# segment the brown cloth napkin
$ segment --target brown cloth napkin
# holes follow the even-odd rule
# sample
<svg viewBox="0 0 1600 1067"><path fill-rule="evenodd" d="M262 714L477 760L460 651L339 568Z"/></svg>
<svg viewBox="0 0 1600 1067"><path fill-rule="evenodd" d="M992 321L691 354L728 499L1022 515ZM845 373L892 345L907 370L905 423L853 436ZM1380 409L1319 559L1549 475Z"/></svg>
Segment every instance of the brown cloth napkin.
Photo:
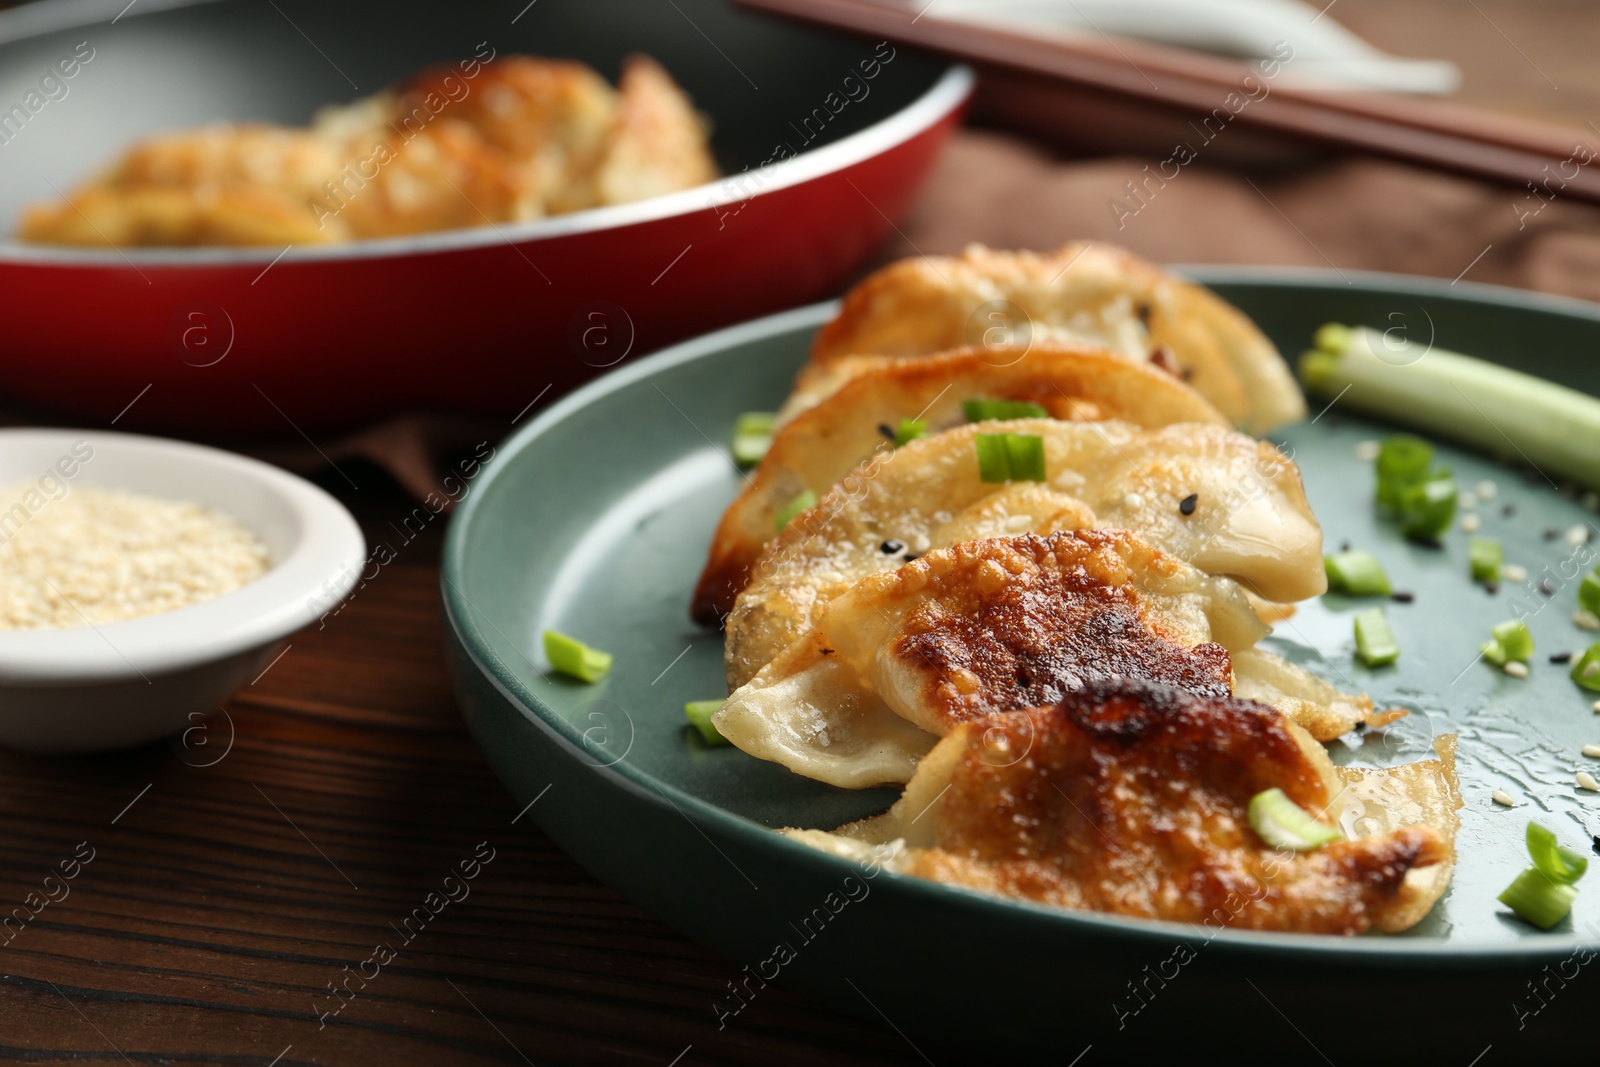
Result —
<svg viewBox="0 0 1600 1067"><path fill-rule="evenodd" d="M1351 158L1298 171L1248 174L1190 165L1163 185L1145 181L1147 160L1130 158L1063 160L1025 141L993 132L967 130L955 136L900 230L878 259L879 264L907 255L956 253L973 241L996 247L1046 250L1076 238L1111 242L1162 263L1262 263L1400 272L1499 284L1600 301L1600 208L1374 159ZM418 499L439 489L442 457L504 436L506 421L440 414L403 415L315 448L298 439L245 451L304 474L359 456L383 467ZM0 410L0 424L47 421L34 414ZM1142 185L1138 200L1128 190L1129 182Z"/></svg>

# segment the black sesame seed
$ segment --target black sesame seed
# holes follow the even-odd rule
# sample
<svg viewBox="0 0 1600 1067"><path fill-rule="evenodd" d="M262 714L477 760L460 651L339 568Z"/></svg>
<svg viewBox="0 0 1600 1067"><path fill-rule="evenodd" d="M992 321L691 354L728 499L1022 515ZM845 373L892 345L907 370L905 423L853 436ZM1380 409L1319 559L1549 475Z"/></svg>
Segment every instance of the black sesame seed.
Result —
<svg viewBox="0 0 1600 1067"><path fill-rule="evenodd" d="M1341 553L1351 551L1351 541L1345 540L1341 542L1339 550Z"/></svg>
<svg viewBox="0 0 1600 1067"><path fill-rule="evenodd" d="M1544 596L1549 597L1553 596L1556 590L1552 582L1547 577L1539 583L1539 590Z"/></svg>
<svg viewBox="0 0 1600 1067"><path fill-rule="evenodd" d="M1360 734L1366 732L1369 727L1367 723L1363 722L1357 722L1354 728L1356 733Z"/></svg>
<svg viewBox="0 0 1600 1067"><path fill-rule="evenodd" d="M1548 528L1543 531L1543 539L1547 541L1554 541L1562 536L1562 530L1555 528Z"/></svg>
<svg viewBox="0 0 1600 1067"><path fill-rule="evenodd" d="M894 429L887 424L879 424L877 428L879 433L888 440L893 441L896 437L896 433Z"/></svg>
<svg viewBox="0 0 1600 1067"><path fill-rule="evenodd" d="M1595 836L1592 838L1593 842L1593 850L1598 854L1600 854L1600 836Z"/></svg>
<svg viewBox="0 0 1600 1067"><path fill-rule="evenodd" d="M1506 503L1502 508L1502 516L1505 518L1509 518L1514 517L1516 510L1515 504L1511 503Z"/></svg>
<svg viewBox="0 0 1600 1067"><path fill-rule="evenodd" d="M903 542L894 539L884 540L880 546L880 550L885 554L896 554L904 550L905 546Z"/></svg>
<svg viewBox="0 0 1600 1067"><path fill-rule="evenodd" d="M1181 514L1187 516L1192 515L1196 509L1198 498L1198 493L1191 493L1180 501L1179 508Z"/></svg>
<svg viewBox="0 0 1600 1067"><path fill-rule="evenodd" d="M1573 654L1570 650L1554 653L1549 656L1549 662L1553 664L1564 664L1570 662Z"/></svg>
<svg viewBox="0 0 1600 1067"><path fill-rule="evenodd" d="M1494 581L1489 581L1485 583L1484 587L1487 594L1493 596L1498 594L1500 586L1498 582Z"/></svg>
<svg viewBox="0 0 1600 1067"><path fill-rule="evenodd" d="M1409 604L1415 601L1416 597L1414 591L1398 590L1391 593L1391 599L1396 602Z"/></svg>
<svg viewBox="0 0 1600 1067"><path fill-rule="evenodd" d="M906 562L908 563L917 559L920 558L920 554L916 554L908 554L904 557Z"/></svg>

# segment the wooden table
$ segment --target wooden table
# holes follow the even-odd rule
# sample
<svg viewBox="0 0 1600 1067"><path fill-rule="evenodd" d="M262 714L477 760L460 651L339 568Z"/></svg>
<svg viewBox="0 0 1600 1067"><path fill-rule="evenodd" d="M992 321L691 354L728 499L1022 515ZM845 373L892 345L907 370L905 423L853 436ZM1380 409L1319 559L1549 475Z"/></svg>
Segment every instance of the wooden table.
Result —
<svg viewBox="0 0 1600 1067"><path fill-rule="evenodd" d="M328 625L295 635L286 654L185 742L90 758L36 759L0 753L0 917L42 896L46 876L76 854L93 856L60 899L0 934L0 1059L45 1063L343 1064L636 1063L661 1066L718 1063L962 1064L963 1056L771 988L720 1032L711 1005L737 967L679 936L596 882L525 821L466 736L452 700L441 651L437 564L442 522L411 544ZM1587 53L1600 13L1588 3L1478 0L1478 12L1444 0L1342 0L1332 14L1395 52L1453 58L1467 67L1465 99L1578 123L1600 113L1600 80ZM414 939L339 1011L330 990L370 958L377 943L402 944L401 924L461 863L492 848L493 860ZM377 470L365 469L355 493L338 478L327 480L374 533L412 506Z"/></svg>

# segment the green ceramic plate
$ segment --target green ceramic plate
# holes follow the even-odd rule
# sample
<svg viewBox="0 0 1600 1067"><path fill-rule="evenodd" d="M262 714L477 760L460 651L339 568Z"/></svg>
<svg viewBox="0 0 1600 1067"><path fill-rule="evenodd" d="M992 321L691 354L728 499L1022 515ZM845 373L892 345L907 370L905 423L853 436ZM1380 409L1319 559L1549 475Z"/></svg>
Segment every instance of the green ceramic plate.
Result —
<svg viewBox="0 0 1600 1067"><path fill-rule="evenodd" d="M706 1007L708 1024L730 1026L768 981L789 985L907 1031L986 1048L1046 1052L1066 1063L1090 1044L1102 1053L1166 1047L1181 1030L1184 1046L1237 1045L1242 1032L1294 1055L1385 1057L1426 1049L1442 1063L1566 1046L1582 1017L1578 992L1563 992L1600 944L1600 875L1557 930L1540 934L1511 917L1494 898L1527 863L1523 829L1536 817L1584 852L1600 824L1600 796L1575 789L1581 743L1600 740L1600 717L1547 653L1585 648L1590 636L1572 626L1571 546L1544 533L1594 521L1577 499L1492 457L1444 449L1464 487L1492 480L1498 494L1478 507L1483 534L1504 541L1507 558L1558 587L1552 598L1507 582L1494 596L1468 580L1464 533L1452 531L1442 551L1413 547L1373 517L1370 468L1354 447L1389 430L1335 408L1280 437L1295 453L1330 549L1345 541L1374 550L1415 603L1386 605L1404 654L1398 667L1370 672L1352 661L1351 603L1331 596L1306 605L1268 641L1328 678L1415 712L1394 727L1333 743L1335 760L1383 765L1427 757L1435 733L1458 732L1465 806L1454 885L1427 921L1405 936L1344 939L1224 932L1031 907L870 870L813 852L769 832L776 825L827 827L885 809L893 791L840 792L726 748L706 748L684 724L683 703L723 695L720 635L693 626L685 610L714 525L738 484L725 444L738 412L777 407L829 306L817 306L734 327L624 367L558 403L504 444L453 520L445 556L444 589L459 696L470 727L503 781L545 831L602 880L730 958L728 993ZM1380 275L1212 268L1188 271L1249 313L1287 354L1301 351L1318 325L1330 320L1406 330L1411 338L1509 363L1582 389L1592 386L1591 352L1600 346L1600 307L1504 290ZM1530 679L1516 680L1472 659L1493 623L1511 616L1516 598L1528 602L1538 651ZM539 637L548 626L615 653L612 675L593 687L545 677ZM1510 810L1491 803L1496 788L1517 798Z"/></svg>

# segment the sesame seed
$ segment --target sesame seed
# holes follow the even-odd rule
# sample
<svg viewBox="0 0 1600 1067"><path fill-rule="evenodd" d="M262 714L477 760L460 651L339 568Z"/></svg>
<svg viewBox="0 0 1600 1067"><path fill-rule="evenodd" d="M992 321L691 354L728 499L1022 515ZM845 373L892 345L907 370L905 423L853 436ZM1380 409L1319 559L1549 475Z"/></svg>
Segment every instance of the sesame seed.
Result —
<svg viewBox="0 0 1600 1067"><path fill-rule="evenodd" d="M1574 525L1566 531L1565 539L1567 544L1573 547L1577 547L1587 543L1589 536L1587 527L1583 525Z"/></svg>
<svg viewBox="0 0 1600 1067"><path fill-rule="evenodd" d="M1514 800L1509 794L1502 790L1497 789L1492 792L1492 799L1495 804L1507 807L1514 807Z"/></svg>
<svg viewBox="0 0 1600 1067"><path fill-rule="evenodd" d="M1579 771L1575 776L1576 783L1579 788L1589 791L1600 792L1600 782L1595 779L1593 775L1586 771Z"/></svg>
<svg viewBox="0 0 1600 1067"><path fill-rule="evenodd" d="M1458 494L1458 507L1468 510L1476 508L1478 504L1478 497L1470 491L1463 491Z"/></svg>
<svg viewBox="0 0 1600 1067"><path fill-rule="evenodd" d="M1408 604L1414 602L1416 598L1414 592L1402 590L1391 592L1391 599L1396 602Z"/></svg>
<svg viewBox="0 0 1600 1067"><path fill-rule="evenodd" d="M1519 661L1512 660L1505 663L1502 669L1504 673L1515 678L1524 679L1529 676L1529 669L1527 665Z"/></svg>
<svg viewBox="0 0 1600 1067"><path fill-rule="evenodd" d="M1580 609L1573 613L1572 618L1573 623L1579 628L1588 631L1600 631L1600 618L1588 610Z"/></svg>
<svg viewBox="0 0 1600 1067"><path fill-rule="evenodd" d="M1130 509L1135 509L1142 508L1144 504L1144 499L1139 493L1133 492L1129 492L1123 497L1123 506Z"/></svg>
<svg viewBox="0 0 1600 1067"><path fill-rule="evenodd" d="M1469 513L1461 517L1460 526L1463 531L1469 533L1477 532L1481 525L1481 520L1477 514Z"/></svg>
<svg viewBox="0 0 1600 1067"><path fill-rule="evenodd" d="M1565 664L1570 662L1573 656L1572 651L1561 651L1549 655L1548 659L1551 664Z"/></svg>
<svg viewBox="0 0 1600 1067"><path fill-rule="evenodd" d="M1180 513L1185 516L1192 515L1196 509L1198 500L1198 493L1191 493L1180 501L1179 506Z"/></svg>
<svg viewBox="0 0 1600 1067"><path fill-rule="evenodd" d="M1490 580L1483 584L1486 593L1491 596L1497 595L1500 587L1497 581Z"/></svg>
<svg viewBox="0 0 1600 1067"><path fill-rule="evenodd" d="M1381 447L1379 442L1374 440L1364 440L1357 443L1354 448L1354 456L1358 461L1367 462L1375 461L1380 453Z"/></svg>
<svg viewBox="0 0 1600 1067"><path fill-rule="evenodd" d="M1555 593L1555 588L1552 582L1548 578L1544 578L1540 582L1538 587L1541 594L1547 597L1552 597Z"/></svg>
<svg viewBox="0 0 1600 1067"><path fill-rule="evenodd" d="M1528 577L1528 573L1525 567L1521 565L1513 563L1504 564L1503 571L1503 577L1508 581L1519 584L1525 581Z"/></svg>
<svg viewBox="0 0 1600 1067"><path fill-rule="evenodd" d="M1589 743L1583 745L1581 749L1582 755L1589 758L1600 758L1600 744Z"/></svg>
<svg viewBox="0 0 1600 1067"><path fill-rule="evenodd" d="M1592 709L1595 714L1600 714L1600 700L1596 700L1592 705Z"/></svg>
<svg viewBox="0 0 1600 1067"><path fill-rule="evenodd" d="M890 441L894 441L897 435L895 429L887 424L880 423L877 427L878 432Z"/></svg>
<svg viewBox="0 0 1600 1067"><path fill-rule="evenodd" d="M1476 493L1479 498L1486 501L1494 499L1497 494L1497 486L1495 482L1486 479L1479 482L1475 488Z"/></svg>
<svg viewBox="0 0 1600 1067"><path fill-rule="evenodd" d="M1346 552L1351 551L1352 543L1348 540L1341 541L1339 551L1342 552Z"/></svg>
<svg viewBox="0 0 1600 1067"><path fill-rule="evenodd" d="M1556 540L1562 536L1562 531L1556 528L1546 528L1542 533L1543 540L1552 541Z"/></svg>
<svg viewBox="0 0 1600 1067"><path fill-rule="evenodd" d="M904 550L905 546L903 542L893 539L889 539L881 543L880 549L884 554L891 555L896 554Z"/></svg>
<svg viewBox="0 0 1600 1067"><path fill-rule="evenodd" d="M1514 517L1516 513L1516 505L1508 502L1502 506L1501 513L1503 517L1508 519Z"/></svg>

